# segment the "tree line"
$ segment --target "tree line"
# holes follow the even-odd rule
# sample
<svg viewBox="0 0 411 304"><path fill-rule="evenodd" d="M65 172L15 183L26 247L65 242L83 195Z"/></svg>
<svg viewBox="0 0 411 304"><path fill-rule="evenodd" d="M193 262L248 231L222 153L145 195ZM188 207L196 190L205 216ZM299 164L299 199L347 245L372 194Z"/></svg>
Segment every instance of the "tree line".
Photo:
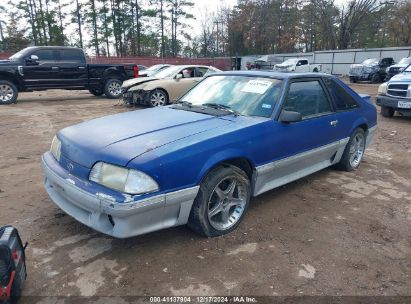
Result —
<svg viewBox="0 0 411 304"><path fill-rule="evenodd" d="M29 45L68 45L81 47L98 56L152 56L173 57L177 56L198 57L238 56L243 55L292 52L308 52L322 50L372 47L409 46L411 42L411 0L392 1L368 0L348 0L342 5L335 4L333 0L238 0L238 4L232 8L222 5L209 11L205 9L196 21L193 14L194 0L12 0L7 4L0 5L0 51L14 52Z"/></svg>

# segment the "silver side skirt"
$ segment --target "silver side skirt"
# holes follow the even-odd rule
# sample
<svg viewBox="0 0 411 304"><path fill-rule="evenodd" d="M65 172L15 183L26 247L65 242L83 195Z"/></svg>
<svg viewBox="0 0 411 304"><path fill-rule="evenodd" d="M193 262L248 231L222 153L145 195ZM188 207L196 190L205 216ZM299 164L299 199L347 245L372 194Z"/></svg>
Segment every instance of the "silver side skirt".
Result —
<svg viewBox="0 0 411 304"><path fill-rule="evenodd" d="M298 179L330 166L339 162L346 146L350 138L346 138L336 142L308 151L279 160L260 166L256 168L256 178L254 188L254 196L255 196Z"/></svg>

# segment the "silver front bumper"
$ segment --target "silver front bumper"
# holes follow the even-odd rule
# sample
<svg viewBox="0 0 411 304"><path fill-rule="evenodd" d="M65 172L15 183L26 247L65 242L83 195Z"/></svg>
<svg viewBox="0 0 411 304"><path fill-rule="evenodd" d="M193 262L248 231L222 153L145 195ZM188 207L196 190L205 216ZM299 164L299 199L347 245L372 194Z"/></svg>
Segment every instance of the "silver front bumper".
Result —
<svg viewBox="0 0 411 304"><path fill-rule="evenodd" d="M111 200L98 193L94 194L87 192L73 184L73 180L61 178L57 173L52 170L43 157L42 162L45 175L45 188L53 202L65 212L80 222L100 232L119 238L125 238L135 236L170 227L186 224L190 213L192 204L197 194L199 187L197 186L148 198L127 203L118 203Z"/></svg>

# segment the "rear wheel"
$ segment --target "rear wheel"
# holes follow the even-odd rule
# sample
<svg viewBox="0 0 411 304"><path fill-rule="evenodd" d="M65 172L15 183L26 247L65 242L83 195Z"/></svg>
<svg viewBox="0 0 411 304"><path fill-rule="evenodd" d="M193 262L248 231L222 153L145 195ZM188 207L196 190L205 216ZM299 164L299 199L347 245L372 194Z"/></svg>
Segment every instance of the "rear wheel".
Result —
<svg viewBox="0 0 411 304"><path fill-rule="evenodd" d="M18 93L17 87L11 82L3 80L0 80L0 104L11 104L16 102L17 101Z"/></svg>
<svg viewBox="0 0 411 304"><path fill-rule="evenodd" d="M89 92L95 96L100 96L104 94L104 91L101 89L90 89Z"/></svg>
<svg viewBox="0 0 411 304"><path fill-rule="evenodd" d="M190 215L188 224L191 229L204 236L211 237L221 236L230 232L237 228L244 216L248 207L250 199L250 183L246 174L239 168L232 166L221 166L211 171L202 182L197 196L194 202Z"/></svg>
<svg viewBox="0 0 411 304"><path fill-rule="evenodd" d="M107 98L114 99L119 98L121 95L121 90L122 82L118 79L109 79L106 83L104 89L104 94L105 94Z"/></svg>
<svg viewBox="0 0 411 304"><path fill-rule="evenodd" d="M152 107L164 106L168 104L168 97L166 92L160 89L155 89L157 90L152 91L149 96L149 102Z"/></svg>
<svg viewBox="0 0 411 304"><path fill-rule="evenodd" d="M393 117L393 116L395 112L395 110L393 108L385 106L382 106L381 109L381 115L384 117Z"/></svg>
<svg viewBox="0 0 411 304"><path fill-rule="evenodd" d="M351 171L356 170L359 166L362 160L365 150L365 146L366 142L365 131L361 128L357 128L351 136L342 156L341 160L335 167L341 170L347 171Z"/></svg>
<svg viewBox="0 0 411 304"><path fill-rule="evenodd" d="M350 83L356 83L357 81L355 78L351 77L350 78Z"/></svg>

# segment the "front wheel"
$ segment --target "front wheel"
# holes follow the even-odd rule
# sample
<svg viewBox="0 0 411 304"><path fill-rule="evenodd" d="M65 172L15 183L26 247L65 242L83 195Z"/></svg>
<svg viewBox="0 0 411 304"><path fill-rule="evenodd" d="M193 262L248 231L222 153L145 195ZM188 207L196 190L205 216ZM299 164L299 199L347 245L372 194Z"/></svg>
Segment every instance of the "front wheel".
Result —
<svg viewBox="0 0 411 304"><path fill-rule="evenodd" d="M121 95L121 89L122 83L120 80L116 79L109 79L106 83L104 89L104 94L105 94L107 98L114 99L119 98Z"/></svg>
<svg viewBox="0 0 411 304"><path fill-rule="evenodd" d="M354 131L345 149L341 159L339 163L335 167L342 170L347 171L351 171L356 170L359 166L361 162L365 152L365 146L366 142L365 131L361 128L359 128Z"/></svg>
<svg viewBox="0 0 411 304"><path fill-rule="evenodd" d="M149 100L150 106L154 107L163 106L167 105L169 101L168 98L167 93L164 91L160 89L156 89L151 92L149 96Z"/></svg>
<svg viewBox="0 0 411 304"><path fill-rule="evenodd" d="M0 80L0 104L11 104L16 102L17 101L18 93L17 87L11 82L3 80Z"/></svg>
<svg viewBox="0 0 411 304"><path fill-rule="evenodd" d="M250 183L246 174L241 169L228 165L226 166L221 166L211 171L202 182L197 196L194 202L190 215L188 225L191 229L200 234L207 237L214 237L224 235L232 231L237 228L244 216L248 207L250 199Z"/></svg>
<svg viewBox="0 0 411 304"><path fill-rule="evenodd" d="M372 75L371 79L371 83L377 83L381 82L381 76L380 78L379 74L375 74L373 75Z"/></svg>
<svg viewBox="0 0 411 304"><path fill-rule="evenodd" d="M381 115L384 117L393 117L393 116L395 112L395 110L393 108L385 106L382 106L381 109Z"/></svg>
<svg viewBox="0 0 411 304"><path fill-rule="evenodd" d="M105 92L101 89L90 89L89 92L95 96L98 96L96 97L103 95L104 93Z"/></svg>

